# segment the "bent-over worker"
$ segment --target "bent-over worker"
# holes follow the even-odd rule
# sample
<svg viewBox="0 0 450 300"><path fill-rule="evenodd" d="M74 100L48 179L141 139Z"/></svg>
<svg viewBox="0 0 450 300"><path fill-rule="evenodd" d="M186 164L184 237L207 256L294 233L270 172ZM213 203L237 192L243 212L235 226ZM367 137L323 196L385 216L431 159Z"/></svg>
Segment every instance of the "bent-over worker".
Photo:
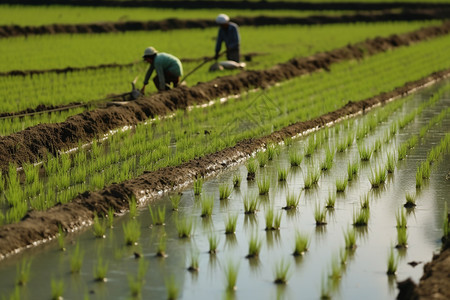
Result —
<svg viewBox="0 0 450 300"><path fill-rule="evenodd" d="M170 90L170 83L173 83L173 87L177 87L183 72L182 64L178 58L170 54L166 53L159 53L154 47L149 47L144 50L143 60L151 64L147 72L143 83L144 85L141 90L141 94L145 94L145 87L148 83L151 76L154 70L156 70L157 75L152 79L158 91Z"/></svg>
<svg viewBox="0 0 450 300"><path fill-rule="evenodd" d="M218 33L216 45L215 50L215 59L217 60L221 48L222 42L225 42L226 49L227 59L233 61L240 63L240 37L239 32L238 25L230 21L229 17L225 14L219 14L216 19L216 23L220 26Z"/></svg>

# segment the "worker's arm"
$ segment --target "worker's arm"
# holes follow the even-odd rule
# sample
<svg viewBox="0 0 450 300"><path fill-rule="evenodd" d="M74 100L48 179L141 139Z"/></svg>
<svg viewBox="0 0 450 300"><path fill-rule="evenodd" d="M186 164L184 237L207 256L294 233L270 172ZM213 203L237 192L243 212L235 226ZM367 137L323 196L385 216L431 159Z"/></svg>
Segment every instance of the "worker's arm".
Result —
<svg viewBox="0 0 450 300"><path fill-rule="evenodd" d="M215 59L217 59L220 51L223 40L224 40L223 31L220 27L219 29L216 43L215 52Z"/></svg>
<svg viewBox="0 0 450 300"><path fill-rule="evenodd" d="M145 92L145 87L148 83L151 76L154 70L154 68L153 64L151 64L148 70L144 79L143 86L141 90L141 93L144 94Z"/></svg>

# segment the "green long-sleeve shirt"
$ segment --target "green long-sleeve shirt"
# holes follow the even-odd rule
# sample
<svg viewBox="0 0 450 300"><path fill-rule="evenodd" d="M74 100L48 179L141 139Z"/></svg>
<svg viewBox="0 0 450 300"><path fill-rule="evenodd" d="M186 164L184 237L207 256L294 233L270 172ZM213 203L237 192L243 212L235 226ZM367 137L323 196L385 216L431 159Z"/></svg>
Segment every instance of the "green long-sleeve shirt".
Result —
<svg viewBox="0 0 450 300"><path fill-rule="evenodd" d="M164 73L168 71L175 76L183 76L183 70L181 62L178 58L170 54L166 53L157 53L154 59L153 64L151 64L146 74L144 81L144 85L147 85L150 78L155 69L159 80L160 89L163 90L165 86L166 82L165 81L165 77Z"/></svg>

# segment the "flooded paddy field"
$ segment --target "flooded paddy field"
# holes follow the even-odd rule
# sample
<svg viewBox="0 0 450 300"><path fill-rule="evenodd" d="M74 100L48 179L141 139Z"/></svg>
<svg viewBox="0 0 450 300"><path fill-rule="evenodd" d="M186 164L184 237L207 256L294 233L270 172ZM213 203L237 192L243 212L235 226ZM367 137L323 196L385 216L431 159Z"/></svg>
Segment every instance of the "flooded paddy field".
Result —
<svg viewBox="0 0 450 300"><path fill-rule="evenodd" d="M6 298L13 294L18 271L24 260L32 261L28 282L18 289L22 299L49 299L56 290L57 283L63 284L62 295L65 299L80 299L80 294L91 299L168 298L168 286L176 287L180 299L254 298L263 299L315 299L325 296L341 299L394 299L397 294L396 282L411 277L416 283L422 275L424 263L431 260L433 252L439 250L441 245L443 213L450 189L446 176L449 171L449 151L432 164L430 176L420 189L416 189L416 171L421 162L426 160L428 152L439 143L450 130L450 120L448 111L438 124L434 124L401 161L397 160L400 146L422 130L434 118L447 110L450 105L449 81L422 90L406 100L400 100L399 106L364 134L358 135L378 115L397 102L369 111L366 115L343 121L331 127L288 141L282 146L274 146L276 154L269 161L268 150L255 155L256 173L254 180L247 180L249 160L246 165L235 166L213 178L205 178L199 195L195 195L193 187L164 196L150 204L153 214L165 207L165 225L154 225L152 215L147 207L138 209L134 218L130 213L115 218L112 228L106 228L105 238L95 238L92 227L80 233L68 234L64 239L64 247L57 240L22 252L0 263L0 289ZM395 155L395 168L377 188L369 181L378 168L387 164L388 154ZM407 247L395 247L398 243L397 216L404 214L406 218ZM132 221L141 229L137 244L127 245L123 230ZM439 100L423 107L404 128L398 128L398 122L440 92ZM309 240L308 250L298 256L292 255L298 233ZM177 226L183 220L192 221L194 227L189 238L180 238ZM269 211L281 217L280 227L267 231L266 217ZM83 255L80 272L71 273L71 263L76 255L77 243ZM258 210L253 214L245 214L243 201L252 198L258 199ZM386 275L390 250L398 260L396 275ZM256 238L261 244L258 258L248 258L250 241ZM276 268L286 266L287 284L275 284ZM230 266L237 266L236 289L227 288ZM364 210L369 214L367 225L355 226L354 217ZM300 196L296 209L285 210L287 195ZM211 216L201 217L204 204L209 197L214 198ZM235 233L226 234L226 220L237 215ZM368 161L361 160L361 147L377 148ZM170 198L182 192L178 211L172 211ZM219 190L225 184L233 190L227 199L220 200ZM404 209L406 194L414 195L416 208ZM357 163L357 174L348 182L348 163ZM344 236L354 231L356 247L347 247ZM216 254L209 254L211 236L219 240ZM105 280L95 280L100 265L107 266ZM337 146L349 136L353 137L349 146L340 153ZM318 225L314 215L319 211L324 212L326 224ZM291 158L294 152L302 158L299 166L291 166ZM311 173L319 173L318 182L307 188ZM334 155L330 166L322 170L328 151ZM269 182L269 191L260 196L264 178ZM347 181L343 192L337 192L337 181ZM280 170L287 170L286 181L279 181ZM327 200L335 197L334 208L326 208ZM166 258L155 256L159 249L165 248ZM242 178L239 188L233 186L233 179ZM313 140L315 146L310 156L306 155ZM369 208L361 208L364 199L368 199ZM198 265L198 270L187 270L193 263Z"/></svg>

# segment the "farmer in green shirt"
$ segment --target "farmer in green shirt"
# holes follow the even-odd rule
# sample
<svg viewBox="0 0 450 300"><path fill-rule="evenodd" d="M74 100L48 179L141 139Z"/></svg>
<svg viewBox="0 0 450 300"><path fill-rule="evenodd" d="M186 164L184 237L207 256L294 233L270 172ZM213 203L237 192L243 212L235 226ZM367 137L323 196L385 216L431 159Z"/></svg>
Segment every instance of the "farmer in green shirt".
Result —
<svg viewBox="0 0 450 300"><path fill-rule="evenodd" d="M148 83L151 76L154 70L156 70L157 75L152 79L158 91L170 90L170 83L173 83L173 87L177 87L183 72L182 64L178 58L170 54L166 53L159 53L154 47L149 47L144 50L143 60L151 64L146 74L144 81L144 85L141 90L141 94L145 94L145 87Z"/></svg>

